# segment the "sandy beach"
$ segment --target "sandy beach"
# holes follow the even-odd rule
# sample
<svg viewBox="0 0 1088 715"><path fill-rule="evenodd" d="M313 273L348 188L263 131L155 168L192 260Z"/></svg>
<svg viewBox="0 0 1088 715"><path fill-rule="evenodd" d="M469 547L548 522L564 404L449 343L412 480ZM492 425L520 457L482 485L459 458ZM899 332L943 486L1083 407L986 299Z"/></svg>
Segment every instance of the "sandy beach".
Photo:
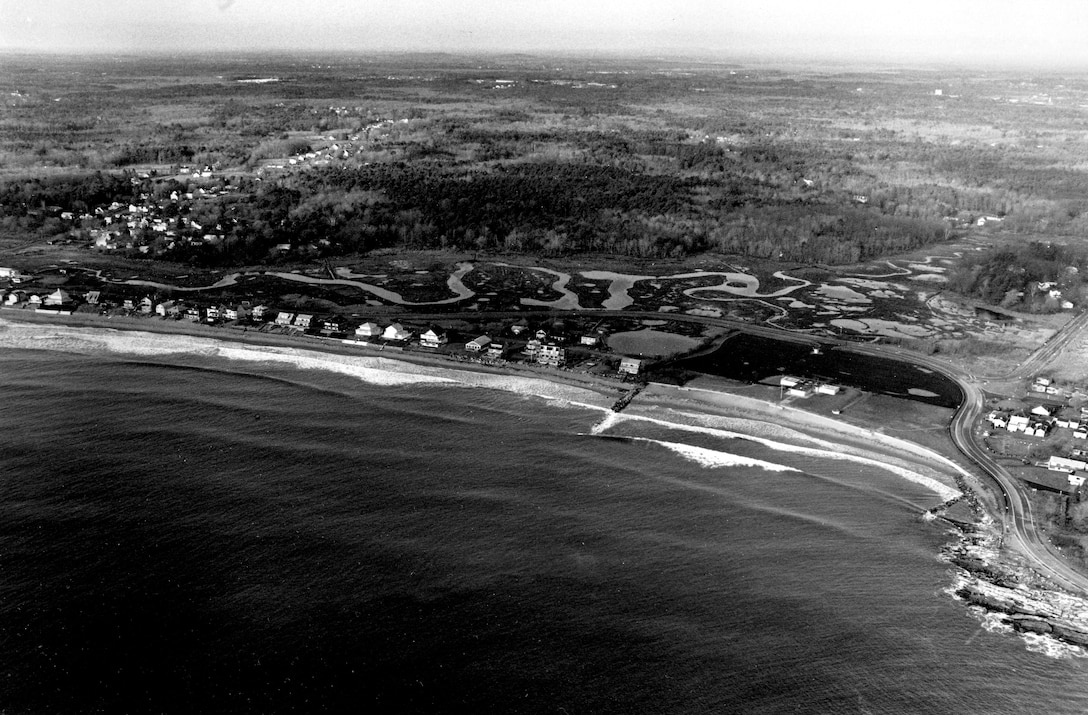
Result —
<svg viewBox="0 0 1088 715"><path fill-rule="evenodd" d="M656 422L673 429L704 431L720 437L753 439L775 449L849 461L887 470L928 487L944 501L959 496L954 475L960 466L922 446L791 407L724 392L650 383L619 416L609 409L632 386L580 373L525 366L490 366L416 352L380 352L373 348L345 345L339 341L280 336L155 319L108 319L97 316L57 316L0 310L0 346L84 354L154 357L177 355L203 355L253 364L270 364L338 373L374 384L391 386L424 383L493 389L600 410L603 414L602 431L624 419Z"/></svg>

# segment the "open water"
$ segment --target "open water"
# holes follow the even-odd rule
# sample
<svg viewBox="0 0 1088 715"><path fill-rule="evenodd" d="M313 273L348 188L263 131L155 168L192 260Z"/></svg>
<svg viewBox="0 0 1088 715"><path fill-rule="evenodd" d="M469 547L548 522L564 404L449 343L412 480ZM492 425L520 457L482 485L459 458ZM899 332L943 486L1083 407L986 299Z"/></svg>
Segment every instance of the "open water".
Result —
<svg viewBox="0 0 1088 715"><path fill-rule="evenodd" d="M310 370L196 357L140 359L9 349L0 354L0 713L247 713L312 712L649 713L1083 713L1088 711L1088 661L1068 649L995 629L948 594L955 575L938 554L950 537L943 526L918 517L941 499L924 486L868 466L769 449L763 444L621 419L601 426L602 412L507 393L434 384L383 386Z"/></svg>

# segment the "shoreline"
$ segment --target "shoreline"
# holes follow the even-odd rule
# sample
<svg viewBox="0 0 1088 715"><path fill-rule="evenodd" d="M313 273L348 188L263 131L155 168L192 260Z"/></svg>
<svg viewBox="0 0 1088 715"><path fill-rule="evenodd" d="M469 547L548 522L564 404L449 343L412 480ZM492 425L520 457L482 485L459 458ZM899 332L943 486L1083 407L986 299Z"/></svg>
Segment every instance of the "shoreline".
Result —
<svg viewBox="0 0 1088 715"><path fill-rule="evenodd" d="M155 355L207 353L238 361L292 363L300 369L325 369L355 376L372 383L401 384L424 382L457 384L474 387L485 387L550 399L564 400L597 408L608 408L631 387L617 380L523 365L491 365L457 361L442 355L343 344L339 339L303 338L149 318L107 318L84 315L43 316L0 310L0 342L24 349L51 349L77 353L99 351L116 354ZM30 336L36 329L45 329L45 334ZM23 335L11 336L12 331Z"/></svg>
<svg viewBox="0 0 1088 715"><path fill-rule="evenodd" d="M518 364L490 365L458 361L445 355L344 344L339 339L301 338L149 317L123 318L84 314L62 315L0 309L0 343L28 349L49 349L70 352L163 356L173 354L205 354L239 362L276 363L303 369L321 369L384 385L427 383L487 388L558 401L615 415L611 407L623 396L631 397L633 385L618 380L569 371ZM695 419L719 423L719 432L731 431L741 438L759 434L775 436L772 448L852 455L853 460L927 486L942 502L961 497L961 489L949 474L960 466L922 446L792 407L786 407L760 399L696 387L678 387L652 382L632 399L621 414L627 419L651 419L666 415L675 428ZM927 468L927 459L942 465L943 469ZM896 450L911 453L911 458L896 457Z"/></svg>
<svg viewBox="0 0 1088 715"><path fill-rule="evenodd" d="M599 434L624 420L646 420L673 429L705 432L720 437L754 440L775 450L800 452L809 456L844 459L879 469L924 486L936 498L947 500L920 513L919 519L927 522L938 516L959 534L955 542L942 547L940 557L956 570L945 593L1022 636L1031 649L1039 647L1029 637L1067 644L1068 652L1056 646L1042 648L1051 657L1084 656L1088 643L1088 600L1062 591L1043 579L1014 554L1008 554L993 546L999 537L988 514L965 523L942 515L944 509L968 496L950 475L962 467L924 446L793 407L733 393L695 387L650 383L619 414L611 409L618 396L632 390L627 383L546 369L461 363L443 356L407 352L384 353L328 340L310 340L151 319L116 320L93 316L15 316L0 310L0 345L18 349L126 356L205 355L233 361L277 363L301 369L317 369L345 374L377 385L441 384L492 389L562 402L605 415L592 433ZM736 464L767 467L743 457ZM925 460L936 460L939 469Z"/></svg>

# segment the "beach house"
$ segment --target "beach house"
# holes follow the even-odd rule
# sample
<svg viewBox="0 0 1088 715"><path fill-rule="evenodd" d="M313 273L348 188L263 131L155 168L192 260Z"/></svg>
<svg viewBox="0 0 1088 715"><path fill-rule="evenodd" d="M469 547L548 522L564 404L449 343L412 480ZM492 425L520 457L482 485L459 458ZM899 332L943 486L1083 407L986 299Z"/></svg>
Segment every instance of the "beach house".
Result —
<svg viewBox="0 0 1088 715"><path fill-rule="evenodd" d="M643 362L639 359L631 357L623 357L620 362L618 372L622 374L635 375L639 374Z"/></svg>
<svg viewBox="0 0 1088 715"><path fill-rule="evenodd" d="M465 348L467 351L479 353L485 350L491 342L491 338L485 335L477 337L473 340L466 343Z"/></svg>
<svg viewBox="0 0 1088 715"><path fill-rule="evenodd" d="M566 358L566 353L564 348L553 343L541 345L536 357L537 362L542 365L559 368L564 365Z"/></svg>
<svg viewBox="0 0 1088 715"><path fill-rule="evenodd" d="M366 322L354 329L356 338L364 340L378 337L382 334L382 330L378 324L373 322Z"/></svg>
<svg viewBox="0 0 1088 715"><path fill-rule="evenodd" d="M420 335L420 346L427 348L437 348L448 343L448 338L445 332L437 328L432 327Z"/></svg>
<svg viewBox="0 0 1088 715"><path fill-rule="evenodd" d="M385 340L397 342L406 342L412 338L412 333L399 323L393 323L385 328L381 337Z"/></svg>

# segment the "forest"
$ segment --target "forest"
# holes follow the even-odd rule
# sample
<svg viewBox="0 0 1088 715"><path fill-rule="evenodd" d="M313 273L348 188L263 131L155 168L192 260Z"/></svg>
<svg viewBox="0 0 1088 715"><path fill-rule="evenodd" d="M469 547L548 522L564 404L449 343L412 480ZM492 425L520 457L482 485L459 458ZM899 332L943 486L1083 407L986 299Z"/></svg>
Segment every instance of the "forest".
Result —
<svg viewBox="0 0 1088 715"><path fill-rule="evenodd" d="M1075 244L1088 230L1088 135L1076 103L1088 100L1088 90L1067 80L972 74L787 72L692 61L557 58L547 66L527 57L334 57L320 70L296 57L218 57L177 63L165 58L131 58L109 63L93 58L11 58L0 142L0 239L89 240L91 230L116 231L117 252L218 267L316 259L398 247L575 257L593 253L653 259L716 253L782 262L844 265L905 252L964 234L981 222L987 232L1031 232ZM140 205L170 224L169 234L104 226L94 214L114 202ZM972 294L1008 299L1016 281L975 263L956 278ZM202 233L190 226L215 226L211 241L196 240ZM254 67L276 81L252 83Z"/></svg>
<svg viewBox="0 0 1088 715"><path fill-rule="evenodd" d="M1058 244L1033 241L1025 244L997 247L981 253L965 257L949 278L948 288L995 305L1031 312L1056 312L1063 309L1063 302L1081 306L1088 302L1084 282L1088 269L1088 250Z"/></svg>

